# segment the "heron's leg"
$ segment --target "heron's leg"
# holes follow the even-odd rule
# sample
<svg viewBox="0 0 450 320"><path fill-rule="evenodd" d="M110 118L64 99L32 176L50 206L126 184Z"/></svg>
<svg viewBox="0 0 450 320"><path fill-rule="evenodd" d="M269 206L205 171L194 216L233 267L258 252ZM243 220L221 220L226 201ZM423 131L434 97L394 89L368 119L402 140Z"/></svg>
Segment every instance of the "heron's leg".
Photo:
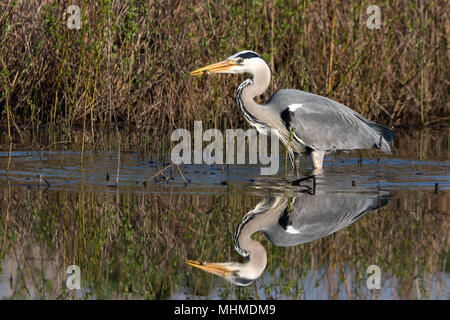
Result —
<svg viewBox="0 0 450 320"><path fill-rule="evenodd" d="M325 151L317 150L313 150L310 155L313 165L314 170L320 170L322 169L324 154L325 156Z"/></svg>
<svg viewBox="0 0 450 320"><path fill-rule="evenodd" d="M301 186L301 182L311 179L312 179L313 185L312 187L306 186L303 187L305 188L301 191L299 192L304 192L306 191L311 194L315 194L316 186L316 177L313 173L313 175L308 176L291 182L291 185L296 186Z"/></svg>
<svg viewBox="0 0 450 320"><path fill-rule="evenodd" d="M300 167L300 155L299 153L295 153L294 156L294 163L295 167L298 167L296 168Z"/></svg>
<svg viewBox="0 0 450 320"><path fill-rule="evenodd" d="M298 169L299 169L300 165L300 154L298 153L294 153L294 163L293 163L297 176L298 179L300 177Z"/></svg>

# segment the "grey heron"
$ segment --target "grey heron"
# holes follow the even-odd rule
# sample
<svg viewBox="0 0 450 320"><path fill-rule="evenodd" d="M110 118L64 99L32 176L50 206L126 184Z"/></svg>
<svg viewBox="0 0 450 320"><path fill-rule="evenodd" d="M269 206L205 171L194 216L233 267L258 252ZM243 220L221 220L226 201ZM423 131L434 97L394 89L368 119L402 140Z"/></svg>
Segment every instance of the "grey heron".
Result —
<svg viewBox="0 0 450 320"><path fill-rule="evenodd" d="M261 133L266 133L268 129L277 129L278 138L287 148L291 159L296 159L301 154L309 154L311 158L314 169L322 170L324 155L339 150L349 150L377 148L384 152L390 153L389 143L395 138L395 133L391 130L367 119L357 112L344 105L325 97L302 91L291 89L284 89L277 92L264 104L255 103L254 98L264 93L270 84L271 76L270 68L260 55L252 51L247 50L235 54L220 62L206 66L191 72L191 75L199 75L213 73L249 73L252 77L239 84L236 93L236 101L246 120Z"/></svg>
<svg viewBox="0 0 450 320"><path fill-rule="evenodd" d="M307 192L297 194L294 198L283 196L265 198L252 210L243 217L235 231L233 239L235 250L241 255L249 259L244 263L233 262L219 263L211 263L192 260L186 261L189 265L220 276L237 285L244 286L250 284L260 277L267 265L267 252L261 243L250 237L257 232L262 231L269 240L276 246L293 246L314 241L327 236L354 223L368 212L384 206L389 202L390 196L388 192L370 192L360 193L349 191L320 191L312 195Z"/></svg>

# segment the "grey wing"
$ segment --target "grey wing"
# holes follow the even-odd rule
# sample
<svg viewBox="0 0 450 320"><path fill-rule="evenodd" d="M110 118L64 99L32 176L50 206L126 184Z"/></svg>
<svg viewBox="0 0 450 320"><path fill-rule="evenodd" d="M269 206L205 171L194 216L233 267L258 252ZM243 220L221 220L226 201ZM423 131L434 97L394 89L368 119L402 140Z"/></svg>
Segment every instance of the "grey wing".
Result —
<svg viewBox="0 0 450 320"><path fill-rule="evenodd" d="M390 143L396 135L391 130L366 119L360 114L344 105L330 99L324 97L301 91L300 90L281 90L271 97L267 104L273 108L277 108L288 130L294 130L294 136L298 141L314 150L321 150L325 151L340 150L364 149L373 147L380 148L381 142L381 150L385 152L390 152L389 141Z"/></svg>
<svg viewBox="0 0 450 320"><path fill-rule="evenodd" d="M367 212L372 211L387 204L390 198L388 193L380 194L369 194L347 193L326 193L313 195L303 194L297 196L291 206L291 212L286 211L279 217L277 228L274 226L266 233L270 232L271 240L278 245L287 246L310 242L329 235L354 223Z"/></svg>

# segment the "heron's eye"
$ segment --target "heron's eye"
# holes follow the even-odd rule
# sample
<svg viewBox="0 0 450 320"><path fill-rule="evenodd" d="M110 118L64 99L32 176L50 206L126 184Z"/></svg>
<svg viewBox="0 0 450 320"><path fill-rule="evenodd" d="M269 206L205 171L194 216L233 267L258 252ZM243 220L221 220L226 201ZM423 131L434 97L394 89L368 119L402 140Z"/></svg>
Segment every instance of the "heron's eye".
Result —
<svg viewBox="0 0 450 320"><path fill-rule="evenodd" d="M244 59L242 58L238 58L237 61L238 64L242 64L244 61Z"/></svg>

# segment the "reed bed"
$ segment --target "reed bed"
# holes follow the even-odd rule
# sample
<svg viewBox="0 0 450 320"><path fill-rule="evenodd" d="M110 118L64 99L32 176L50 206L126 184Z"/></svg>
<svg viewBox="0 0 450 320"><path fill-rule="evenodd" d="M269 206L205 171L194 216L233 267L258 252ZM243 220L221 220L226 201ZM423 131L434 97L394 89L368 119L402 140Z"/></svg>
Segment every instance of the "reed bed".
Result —
<svg viewBox="0 0 450 320"><path fill-rule="evenodd" d="M444 124L449 120L449 84L450 30L448 5L446 1L388 1L378 3L381 10L381 29L369 30L366 25L368 15L365 10L374 1L342 2L296 0L284 2L274 1L111 1L71 1L81 8L81 29L70 30L66 24L69 17L66 2L46 0L5 0L0 5L0 126L2 141L17 144L45 138L49 143L74 143L73 131L81 131L82 135L76 145L81 148L98 146L104 133L116 128L137 134L141 145L159 149L175 127L192 128L194 120L202 120L205 127L247 127L234 104L234 91L242 76L197 78L188 75L195 68L224 58L240 50L249 49L260 52L273 70L273 83L263 98L281 88L295 88L327 96L351 107L371 119L392 127L405 127Z"/></svg>

